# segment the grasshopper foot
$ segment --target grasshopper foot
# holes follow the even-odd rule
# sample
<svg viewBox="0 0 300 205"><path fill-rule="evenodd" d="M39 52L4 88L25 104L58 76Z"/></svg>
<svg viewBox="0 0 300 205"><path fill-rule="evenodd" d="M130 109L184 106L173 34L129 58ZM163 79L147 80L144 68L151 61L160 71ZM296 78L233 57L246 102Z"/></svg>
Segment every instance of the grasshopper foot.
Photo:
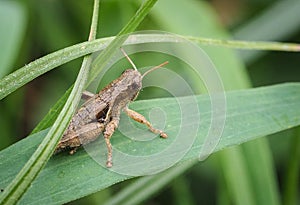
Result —
<svg viewBox="0 0 300 205"><path fill-rule="evenodd" d="M107 161L106 163L106 167L109 168L113 167L112 166L112 162L111 161Z"/></svg>
<svg viewBox="0 0 300 205"><path fill-rule="evenodd" d="M168 137L167 134L162 131L159 130L160 137L163 138L167 138Z"/></svg>
<svg viewBox="0 0 300 205"><path fill-rule="evenodd" d="M77 148L73 148L73 149L69 151L70 156L71 155L75 154L75 153L77 150Z"/></svg>

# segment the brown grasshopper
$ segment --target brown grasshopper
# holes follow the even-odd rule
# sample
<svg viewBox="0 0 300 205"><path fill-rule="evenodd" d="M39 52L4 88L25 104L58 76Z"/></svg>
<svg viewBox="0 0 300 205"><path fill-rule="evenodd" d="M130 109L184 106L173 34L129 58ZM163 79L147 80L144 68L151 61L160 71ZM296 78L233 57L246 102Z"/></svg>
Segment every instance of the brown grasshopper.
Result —
<svg viewBox="0 0 300 205"><path fill-rule="evenodd" d="M142 80L145 75L154 70L163 66L168 63L167 61L149 70L142 75L128 56L122 48L121 50L134 69L126 69L121 76L109 84L97 94L87 93L83 93L83 97L87 99L87 100L74 115L56 148L55 153L61 152L66 149L70 150L69 154L74 154L81 145L87 144L97 139L99 135L103 132L105 141L107 148L107 158L106 167L112 167L112 146L110 142L110 139L119 124L120 114L122 110L132 119L147 126L149 130L156 134L160 134L161 138L166 138L167 134L160 130L154 128L148 120L142 115L128 108L128 104L136 98L142 87Z"/></svg>

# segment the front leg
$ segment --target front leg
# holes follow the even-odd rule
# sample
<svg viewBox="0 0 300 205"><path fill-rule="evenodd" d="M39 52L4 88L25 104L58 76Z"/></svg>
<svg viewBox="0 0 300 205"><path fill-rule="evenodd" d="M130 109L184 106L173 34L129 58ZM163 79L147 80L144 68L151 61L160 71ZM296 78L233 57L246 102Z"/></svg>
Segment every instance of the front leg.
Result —
<svg viewBox="0 0 300 205"><path fill-rule="evenodd" d="M142 115L132 110L127 107L126 107L123 109L124 111L129 117L138 122L146 125L150 130L151 131L156 134L161 134L159 135L163 138L167 138L167 134L162 131L155 128L154 128L150 122L146 120L146 118Z"/></svg>
<svg viewBox="0 0 300 205"><path fill-rule="evenodd" d="M113 118L112 119L107 125L106 125L104 134L104 138L107 148L107 160L106 165L108 168L112 167L112 146L110 140L111 137L115 130L118 126L119 122L119 118L117 117Z"/></svg>

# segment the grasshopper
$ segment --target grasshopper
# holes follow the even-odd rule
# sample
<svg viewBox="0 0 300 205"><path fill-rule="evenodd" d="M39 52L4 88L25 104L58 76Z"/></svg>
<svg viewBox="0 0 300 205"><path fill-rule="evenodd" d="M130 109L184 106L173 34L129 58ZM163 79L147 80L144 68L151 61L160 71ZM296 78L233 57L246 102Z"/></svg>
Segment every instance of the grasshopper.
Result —
<svg viewBox="0 0 300 205"><path fill-rule="evenodd" d="M158 134L163 138L167 138L167 134L153 127L149 121L142 115L128 108L128 104L132 101L134 101L142 87L142 79L150 72L167 64L167 61L149 70L142 75L137 69L135 65L122 48L121 50L126 58L133 67L133 69L128 69L123 72L121 76L110 83L97 94L93 94L88 92L83 92L83 98L88 99L78 110L72 118L67 128L57 146L54 153L57 153L66 150L70 150L69 153L74 154L79 147L89 143L97 139L102 132L103 134L107 149L107 160L106 164L107 168L112 167L112 147L110 139L119 124L121 111L124 111L129 117L138 122L146 125L153 133Z"/></svg>

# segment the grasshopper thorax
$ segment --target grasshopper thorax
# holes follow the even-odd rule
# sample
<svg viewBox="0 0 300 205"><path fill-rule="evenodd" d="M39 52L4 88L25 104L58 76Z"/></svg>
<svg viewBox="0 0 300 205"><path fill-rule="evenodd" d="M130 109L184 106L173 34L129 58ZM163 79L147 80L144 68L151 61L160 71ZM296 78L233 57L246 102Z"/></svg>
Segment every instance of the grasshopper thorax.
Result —
<svg viewBox="0 0 300 205"><path fill-rule="evenodd" d="M119 87L122 87L122 97L127 99L131 101L133 101L137 96L142 87L142 77L141 73L137 70L133 69L126 69L122 74L119 79L120 79L119 83L123 85Z"/></svg>

